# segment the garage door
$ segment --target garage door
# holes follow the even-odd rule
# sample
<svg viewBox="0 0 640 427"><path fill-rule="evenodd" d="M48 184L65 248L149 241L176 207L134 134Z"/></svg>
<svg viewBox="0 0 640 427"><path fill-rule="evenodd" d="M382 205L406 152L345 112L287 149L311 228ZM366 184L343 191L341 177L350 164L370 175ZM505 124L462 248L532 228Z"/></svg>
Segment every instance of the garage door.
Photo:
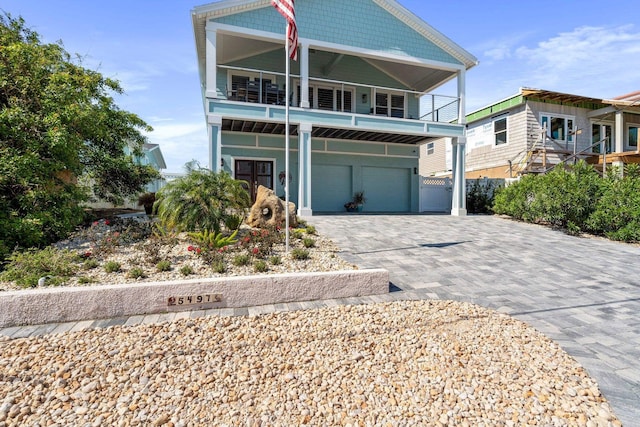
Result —
<svg viewBox="0 0 640 427"><path fill-rule="evenodd" d="M363 185L367 201L364 207L364 211L377 212L406 212L410 211L411 205L411 170L406 168L363 167Z"/></svg>
<svg viewBox="0 0 640 427"><path fill-rule="evenodd" d="M344 204L352 198L351 190L352 186L352 170L351 166L314 164L312 168L312 209L316 212L339 212L344 211Z"/></svg>

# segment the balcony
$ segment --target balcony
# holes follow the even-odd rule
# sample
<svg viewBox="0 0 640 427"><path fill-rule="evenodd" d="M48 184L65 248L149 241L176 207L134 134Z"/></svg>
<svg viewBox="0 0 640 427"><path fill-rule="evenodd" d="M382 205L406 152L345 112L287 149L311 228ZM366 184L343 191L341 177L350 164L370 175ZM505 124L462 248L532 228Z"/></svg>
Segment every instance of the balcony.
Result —
<svg viewBox="0 0 640 427"><path fill-rule="evenodd" d="M295 135L297 131L295 123L313 123L313 137L406 143L415 144L431 137L453 136L463 136L463 126L457 124L458 106L459 100L455 97L421 93L413 91L318 78L309 78L308 108L302 108L300 76L291 75L292 87L290 98L290 118L293 125L291 133ZM280 134L284 133L285 106L286 100L284 84L286 78L283 73L227 66L217 66L221 70L227 70L227 84L222 90L218 89L219 99L209 99L209 112L222 117L223 130L229 131Z"/></svg>

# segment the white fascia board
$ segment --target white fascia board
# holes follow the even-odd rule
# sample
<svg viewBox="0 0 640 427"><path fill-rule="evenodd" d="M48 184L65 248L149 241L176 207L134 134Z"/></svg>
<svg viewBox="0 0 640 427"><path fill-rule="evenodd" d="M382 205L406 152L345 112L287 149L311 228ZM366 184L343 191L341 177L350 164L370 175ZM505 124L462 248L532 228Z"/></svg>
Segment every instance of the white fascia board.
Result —
<svg viewBox="0 0 640 427"><path fill-rule="evenodd" d="M386 60L393 62L451 71L459 71L467 69L463 64L454 64L440 61L428 60L421 58L412 57L374 50L361 48L345 45L309 39L300 38L301 44L308 44L310 48L317 48L335 52L348 54L353 56L373 59Z"/></svg>
<svg viewBox="0 0 640 427"><path fill-rule="evenodd" d="M209 21L206 26L206 31L215 31L219 33L235 35L241 36L247 38L277 42L285 42L284 35L280 33L275 33L243 27L241 27Z"/></svg>

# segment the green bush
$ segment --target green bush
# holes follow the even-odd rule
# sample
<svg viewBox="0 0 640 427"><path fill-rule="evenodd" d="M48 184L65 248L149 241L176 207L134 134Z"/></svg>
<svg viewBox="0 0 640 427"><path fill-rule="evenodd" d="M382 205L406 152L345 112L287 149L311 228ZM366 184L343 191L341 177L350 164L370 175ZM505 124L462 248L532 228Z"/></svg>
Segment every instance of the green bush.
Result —
<svg viewBox="0 0 640 427"><path fill-rule="evenodd" d="M171 271L171 262L166 260L161 260L163 261L159 261L156 265L156 269L161 272Z"/></svg>
<svg viewBox="0 0 640 427"><path fill-rule="evenodd" d="M112 273L119 272L121 269L121 265L119 262L113 261L107 261L109 262L105 263L104 268L107 273Z"/></svg>
<svg viewBox="0 0 640 427"><path fill-rule="evenodd" d="M303 239L303 244L305 248L311 248L315 246L315 240L307 237Z"/></svg>
<svg viewBox="0 0 640 427"><path fill-rule="evenodd" d="M212 264L212 269L217 273L221 274L225 272L226 272L226 266L224 262L222 261L217 261ZM248 263L248 258L247 260L247 265Z"/></svg>
<svg viewBox="0 0 640 427"><path fill-rule="evenodd" d="M479 214L486 214L491 213L494 200L494 195L496 186L493 180L487 180L475 179L470 187L466 197L466 205L468 213Z"/></svg>
<svg viewBox="0 0 640 427"><path fill-rule="evenodd" d="M180 268L180 272L183 276L187 276L195 273L193 269L190 265L184 265Z"/></svg>
<svg viewBox="0 0 640 427"><path fill-rule="evenodd" d="M146 277L146 275L142 269L138 267L133 267L128 273L128 277L136 279Z"/></svg>
<svg viewBox="0 0 640 427"><path fill-rule="evenodd" d="M0 280L15 282L18 286L25 287L34 287L38 285L38 280L42 277L46 277L45 285L54 286L62 284L75 274L78 269L78 258L77 254L68 250L60 250L53 247L48 247L40 250L32 249L21 252L14 252L7 259L7 264L4 271L0 275Z"/></svg>
<svg viewBox="0 0 640 427"><path fill-rule="evenodd" d="M309 259L310 255L309 251L304 249L296 248L291 251L291 255L292 259L297 260L305 260Z"/></svg>
<svg viewBox="0 0 640 427"><path fill-rule="evenodd" d="M99 262L95 259L94 258L90 258L88 259L87 259L83 262L82 267L84 270L88 270L97 268L99 266Z"/></svg>
<svg viewBox="0 0 640 427"><path fill-rule="evenodd" d="M250 260L250 256L246 254L237 254L233 259L233 264L236 266L245 266L249 264Z"/></svg>
<svg viewBox="0 0 640 427"><path fill-rule="evenodd" d="M613 240L628 241L640 241L640 170L637 165L628 165L623 178L615 175L610 175L604 180L602 197L597 202L595 208L588 221L588 228L591 232L604 235Z"/></svg>
<svg viewBox="0 0 640 427"><path fill-rule="evenodd" d="M280 265L282 261L280 257L281 256L272 256L269 258L269 262L273 265Z"/></svg>
<svg viewBox="0 0 640 427"><path fill-rule="evenodd" d="M182 231L212 230L215 234L219 233L226 222L231 221L230 217L238 216L238 211L245 212L250 205L249 195L243 186L241 181L235 180L225 172L215 172L205 169L195 169L190 171L185 176L172 181L156 193L156 208L158 217L164 226Z"/></svg>
<svg viewBox="0 0 640 427"><path fill-rule="evenodd" d="M253 267L255 272L264 272L268 271L268 267L267 263L263 260L258 260L254 262Z"/></svg>
<svg viewBox="0 0 640 427"><path fill-rule="evenodd" d="M587 227L587 222L594 208L602 193L602 181L597 172L593 167L582 161L574 165L566 168L561 165L545 175L534 176L530 175L522 177L520 181L496 192L493 209L496 214L505 214L525 221L546 223L572 231L582 230Z"/></svg>
<svg viewBox="0 0 640 427"><path fill-rule="evenodd" d="M312 225L307 225L306 228L306 233L310 235L315 235L317 233L316 228Z"/></svg>

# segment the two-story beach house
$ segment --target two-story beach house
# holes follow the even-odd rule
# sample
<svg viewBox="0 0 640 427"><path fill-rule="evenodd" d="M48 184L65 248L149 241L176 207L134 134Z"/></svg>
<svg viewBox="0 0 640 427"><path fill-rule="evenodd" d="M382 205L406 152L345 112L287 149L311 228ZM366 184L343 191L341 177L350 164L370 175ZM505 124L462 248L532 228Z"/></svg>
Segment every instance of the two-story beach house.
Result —
<svg viewBox="0 0 640 427"><path fill-rule="evenodd" d="M493 178L509 178L528 173L545 173L561 162L570 163L583 159L595 165L598 170L605 170L607 165L622 166L629 163L640 163L640 153L638 149L638 130L640 126L640 91L612 99L603 99L530 88L521 88L517 94L469 113L466 118L467 126L466 177L470 179L482 177ZM429 142L422 146L420 172L426 176L451 176L451 141L446 139L442 141Z"/></svg>
<svg viewBox="0 0 640 427"><path fill-rule="evenodd" d="M298 35L298 59L290 62L290 92L285 91L286 69L285 36L286 22L268 0L226 0L195 7L192 16L208 136L210 169L226 171L236 178L250 182L249 190L254 197L258 185L267 186L283 197L285 183L289 180L290 198L297 206L299 215L344 211L344 205L357 192L363 191L366 199L365 212L416 212L419 208L419 143L445 137L452 138L459 184L464 182L465 72L478 63L477 59L394 0L299 0L294 3ZM285 105L288 98L290 105L290 174L285 174ZM452 205L452 215L465 215L464 185L456 185ZM436 95L436 90L449 81L457 82L450 96Z"/></svg>

